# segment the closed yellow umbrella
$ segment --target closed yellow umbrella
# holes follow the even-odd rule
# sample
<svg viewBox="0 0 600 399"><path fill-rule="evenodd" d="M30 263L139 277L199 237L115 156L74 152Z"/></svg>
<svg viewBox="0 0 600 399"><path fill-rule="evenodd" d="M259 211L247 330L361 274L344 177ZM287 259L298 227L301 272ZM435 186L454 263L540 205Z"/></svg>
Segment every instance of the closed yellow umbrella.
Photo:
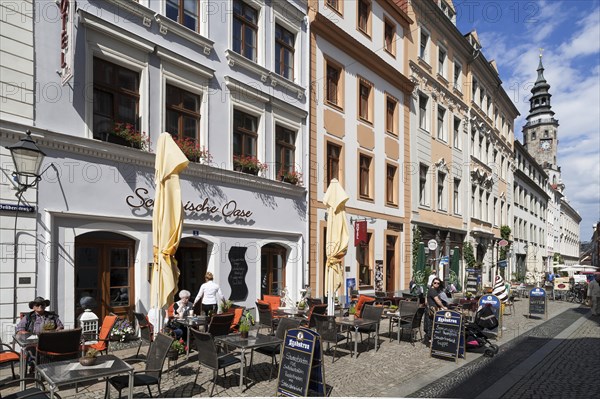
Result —
<svg viewBox="0 0 600 399"><path fill-rule="evenodd" d="M337 179L332 179L326 192L322 203L327 207L327 221L326 250L327 260L325 274L325 286L328 299L328 314L333 316L334 310L334 297L342 282L343 270L341 263L347 251L349 238L348 230L346 219L345 205L349 198Z"/></svg>
<svg viewBox="0 0 600 399"><path fill-rule="evenodd" d="M151 284L151 306L159 309L165 307L176 292L179 273L174 257L180 241L183 219L183 209L181 201L181 193L179 177L179 173L187 167L189 161L174 141L170 133L162 133L158 140L155 165L155 179L156 187L152 222L154 263ZM159 316L159 327L161 321Z"/></svg>

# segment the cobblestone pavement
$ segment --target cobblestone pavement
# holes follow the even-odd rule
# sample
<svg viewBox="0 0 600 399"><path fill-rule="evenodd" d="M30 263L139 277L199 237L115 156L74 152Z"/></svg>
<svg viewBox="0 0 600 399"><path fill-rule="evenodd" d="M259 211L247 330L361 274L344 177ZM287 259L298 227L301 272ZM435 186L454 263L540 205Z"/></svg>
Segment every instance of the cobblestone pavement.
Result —
<svg viewBox="0 0 600 399"><path fill-rule="evenodd" d="M406 336L400 343L389 341L387 319L381 322L380 347L376 353L373 349L366 351L366 345L359 345L359 357L351 358L348 350L343 345L337 352L337 357L334 363L328 351L324 358L325 380L333 389L331 395L335 397L401 397L416 396L429 397L444 396L450 387L461 384L465 376L474 375L481 366L475 366L480 363L485 367L493 359L483 358L481 354L468 352L466 359L460 359L456 362L429 357L429 348L419 342L411 344ZM198 372L197 356L192 355L189 361L179 360L177 364L165 365L165 369L170 366L163 376L161 387L163 397L184 397L207 396L212 372L202 366L195 385L194 380ZM228 372L226 379L220 377L215 388L215 396L251 397L274 396L276 392L276 379L269 380L270 358L256 353L249 377L253 380L243 391L238 387L239 377L235 368L233 373ZM560 328L551 326L542 318L526 318L528 302L524 299L515 303L515 314L504 316L502 335L495 340L501 347L498 359L513 346L523 340L523 335L530 331L533 336L539 335L538 325L542 331ZM61 387L60 393L63 398L77 397L77 399L101 399L104 394L104 382L100 382L81 386L76 394L73 387ZM576 304L550 300L548 318L551 322L556 315L563 314L557 320L568 316L576 320L577 313L568 311L580 307ZM126 349L116 352L121 358L135 354L135 349ZM143 386L135 390L135 397L147 397L147 391ZM3 368L0 372L0 381L9 378L11 369ZM438 389L426 392L421 389L437 386L447 386L446 390ZM490 385L481 383L479 391ZM113 388L110 396L115 397L117 393ZM593 332L591 328L581 333L586 334ZM453 397L473 397L460 394ZM135 367L140 369L144 366L139 364ZM561 367L551 366L553 370Z"/></svg>

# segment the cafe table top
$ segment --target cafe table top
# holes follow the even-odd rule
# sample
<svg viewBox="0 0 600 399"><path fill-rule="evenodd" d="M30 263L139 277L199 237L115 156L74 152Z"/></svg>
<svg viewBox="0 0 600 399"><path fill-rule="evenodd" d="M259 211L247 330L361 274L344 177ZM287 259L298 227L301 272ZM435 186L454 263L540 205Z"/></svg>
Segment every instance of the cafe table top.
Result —
<svg viewBox="0 0 600 399"><path fill-rule="evenodd" d="M349 317L336 317L336 323L342 325L348 326L356 328L363 327L365 327L376 324L379 322L376 320L374 320L359 318L350 319Z"/></svg>
<svg viewBox="0 0 600 399"><path fill-rule="evenodd" d="M29 346L33 346L37 345L38 341L38 337L36 334L26 333L24 334L16 334L14 335L14 339L21 348L24 348Z"/></svg>
<svg viewBox="0 0 600 399"><path fill-rule="evenodd" d="M221 342L229 346L232 346L241 349L252 349L267 346L275 345L283 343L282 339L275 336L259 334L255 335L257 336L250 335L246 338L242 338L240 333L236 333L223 336L219 336L215 337L215 341Z"/></svg>

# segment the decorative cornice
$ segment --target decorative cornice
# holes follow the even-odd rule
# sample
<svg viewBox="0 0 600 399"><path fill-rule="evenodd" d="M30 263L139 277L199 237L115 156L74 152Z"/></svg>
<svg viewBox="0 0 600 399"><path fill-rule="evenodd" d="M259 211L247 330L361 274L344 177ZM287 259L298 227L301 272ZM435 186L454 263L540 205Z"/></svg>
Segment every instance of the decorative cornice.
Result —
<svg viewBox="0 0 600 399"><path fill-rule="evenodd" d="M456 108L463 113L467 113L468 107L459 96L454 93L452 88L448 88L442 85L426 71L423 67L412 61L409 61L409 66L411 71L410 80L417 85L422 85L421 89L428 88L430 93L437 98L441 98L442 100L446 100L445 103L448 107Z"/></svg>
<svg viewBox="0 0 600 399"><path fill-rule="evenodd" d="M107 21L97 17L81 9L78 12L81 23L87 28L95 30L103 34L114 38L119 41L137 48L148 53L154 51L154 44L130 32L126 31L119 27Z"/></svg>
<svg viewBox="0 0 600 399"><path fill-rule="evenodd" d="M213 41L172 20L165 16L156 13L154 16L159 25L159 30L161 34L166 35L169 31L176 35L181 37L203 48L203 52L206 56L210 55L214 45Z"/></svg>
<svg viewBox="0 0 600 399"><path fill-rule="evenodd" d="M257 89L256 87L252 87L230 76L225 75L224 79L226 87L232 92L235 92L245 97L250 97L254 99L263 103L269 102L270 96Z"/></svg>
<svg viewBox="0 0 600 399"><path fill-rule="evenodd" d="M142 24L147 27L151 27L153 16L154 18L155 12L150 9L136 1L126 0L105 0L106 2L111 3L118 7L118 9L123 9L135 15L136 15L142 19Z"/></svg>
<svg viewBox="0 0 600 399"><path fill-rule="evenodd" d="M184 69L186 69L201 76L202 77L208 79L213 79L215 71L201 64L195 62L178 54L172 52L157 45L156 52L157 56L162 59L172 63Z"/></svg>
<svg viewBox="0 0 600 399"><path fill-rule="evenodd" d="M260 76L260 80L264 83L267 82L267 79L271 72L266 68L247 58L239 54L232 50L228 49L225 52L226 58L230 67L238 66L249 71L254 73Z"/></svg>
<svg viewBox="0 0 600 399"><path fill-rule="evenodd" d="M286 89L295 93L297 98L300 100L305 96L305 88L273 72L269 72L270 82L271 86L275 87L279 85Z"/></svg>

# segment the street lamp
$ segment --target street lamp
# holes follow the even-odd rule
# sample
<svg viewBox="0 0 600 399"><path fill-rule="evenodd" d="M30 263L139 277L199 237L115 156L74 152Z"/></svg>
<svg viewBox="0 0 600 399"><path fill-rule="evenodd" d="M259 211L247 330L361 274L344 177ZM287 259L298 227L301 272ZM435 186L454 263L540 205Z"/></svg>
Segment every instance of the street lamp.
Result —
<svg viewBox="0 0 600 399"><path fill-rule="evenodd" d="M31 137L31 131L27 129L26 137L22 138L19 142L11 146L5 147L10 151L13 161L15 170L13 174L17 187L16 195L18 199L16 209L14 225L14 253L13 275L14 279L13 284L13 312L14 322L17 323L17 282L18 248L17 222L23 194L28 189L36 186L46 169L40 173L39 171L43 160L46 154L38 148L35 142Z"/></svg>

